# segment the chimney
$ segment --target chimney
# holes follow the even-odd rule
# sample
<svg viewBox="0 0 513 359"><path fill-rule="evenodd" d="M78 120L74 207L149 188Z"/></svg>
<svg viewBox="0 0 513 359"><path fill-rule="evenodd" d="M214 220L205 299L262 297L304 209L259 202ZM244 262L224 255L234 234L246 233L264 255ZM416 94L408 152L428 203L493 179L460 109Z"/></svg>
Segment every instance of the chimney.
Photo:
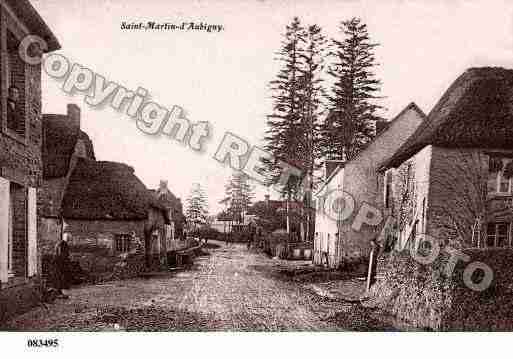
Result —
<svg viewBox="0 0 513 359"><path fill-rule="evenodd" d="M68 120L73 127L73 128L77 128L80 129L81 115L81 111L79 107L75 104L68 104L67 107L67 114Z"/></svg>
<svg viewBox="0 0 513 359"><path fill-rule="evenodd" d="M266 205L269 205L270 197L270 196L271 195L267 194L264 196Z"/></svg>
<svg viewBox="0 0 513 359"><path fill-rule="evenodd" d="M166 180L160 180L159 187L160 190L164 190L167 189L168 185L168 181Z"/></svg>

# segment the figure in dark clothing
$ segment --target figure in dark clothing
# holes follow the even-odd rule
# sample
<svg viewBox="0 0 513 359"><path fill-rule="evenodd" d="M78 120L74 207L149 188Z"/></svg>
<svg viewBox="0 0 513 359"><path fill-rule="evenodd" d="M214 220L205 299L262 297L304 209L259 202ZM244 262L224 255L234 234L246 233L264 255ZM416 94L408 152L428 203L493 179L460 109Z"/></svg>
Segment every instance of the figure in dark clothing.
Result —
<svg viewBox="0 0 513 359"><path fill-rule="evenodd" d="M55 287L58 291L61 298L67 299L68 297L63 293L63 289L69 289L69 272L70 264L69 253L70 255L69 247L67 241L68 241L69 233L64 233L60 242L56 245L55 252Z"/></svg>
<svg viewBox="0 0 513 359"><path fill-rule="evenodd" d="M8 91L7 106L7 127L12 130L16 131L19 127L22 120L20 111L19 110L18 99L19 101L19 91L17 87L11 86Z"/></svg>
<svg viewBox="0 0 513 359"><path fill-rule="evenodd" d="M252 244L254 241L256 233L256 226L254 222L252 220L248 225L248 232L249 236L248 237L248 241L247 246L248 250L251 248Z"/></svg>
<svg viewBox="0 0 513 359"><path fill-rule="evenodd" d="M258 227L256 233L257 245L260 247L262 247L262 239L263 241L262 235L263 237L262 228L260 227Z"/></svg>

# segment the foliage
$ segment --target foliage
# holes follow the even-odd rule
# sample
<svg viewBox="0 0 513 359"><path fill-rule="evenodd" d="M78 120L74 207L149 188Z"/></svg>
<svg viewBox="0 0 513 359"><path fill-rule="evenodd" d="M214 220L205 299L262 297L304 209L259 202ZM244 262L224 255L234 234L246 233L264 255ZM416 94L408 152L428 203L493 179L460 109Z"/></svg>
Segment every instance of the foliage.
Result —
<svg viewBox="0 0 513 359"><path fill-rule="evenodd" d="M225 198L219 202L227 206L226 214L238 223L243 223L244 219L244 215L248 210L254 197L254 191L249 181L249 178L244 172L238 171L233 174L231 179L225 187Z"/></svg>
<svg viewBox="0 0 513 359"><path fill-rule="evenodd" d="M366 25L357 18L353 18L340 24L340 31L346 37L341 41L332 38L330 55L335 61L329 68L328 73L333 79L331 94L328 98L329 104L329 114L322 126L322 138L321 143L323 150L323 155L326 159L341 160L351 160L365 145L374 135L373 127L377 119L375 112L381 107L376 104L381 83L375 76L374 69L377 64L375 59L374 50L377 44L371 42Z"/></svg>
<svg viewBox="0 0 513 359"><path fill-rule="evenodd" d="M297 168L303 168L299 155L301 146L300 141L302 129L301 125L299 83L301 74L300 69L304 51L305 31L299 20L296 16L291 24L287 25L282 45L277 54L277 59L282 66L275 80L270 82L271 97L273 101L273 112L268 116L265 140L265 150L272 155L272 159L264 159L270 183L277 183L281 170L280 164L281 160ZM299 178L291 176L290 180L283 189L284 193L290 193L297 183Z"/></svg>
<svg viewBox="0 0 513 359"><path fill-rule="evenodd" d="M324 113L323 97L326 95L322 84L323 80L321 75L324 68L324 59L326 55L326 47L327 41L321 29L318 25L310 25L306 32L304 53L300 55L303 63L299 70L300 74L299 83L299 88L300 112L302 135L300 145L301 154L299 154L305 167L304 171L310 179L310 191L314 188L313 176L315 170L319 168L318 160L321 150L319 146L320 142L320 120Z"/></svg>
<svg viewBox="0 0 513 359"><path fill-rule="evenodd" d="M202 189L200 184L194 184L189 196L187 199L187 205L186 214L187 222L191 225L198 226L206 223L208 214L208 199L206 194Z"/></svg>
<svg viewBox="0 0 513 359"><path fill-rule="evenodd" d="M265 231L270 232L282 228L286 228L286 220L283 214L278 212L278 206L271 206L264 202L257 202L251 207L251 212L256 215L256 221L258 226L262 227Z"/></svg>

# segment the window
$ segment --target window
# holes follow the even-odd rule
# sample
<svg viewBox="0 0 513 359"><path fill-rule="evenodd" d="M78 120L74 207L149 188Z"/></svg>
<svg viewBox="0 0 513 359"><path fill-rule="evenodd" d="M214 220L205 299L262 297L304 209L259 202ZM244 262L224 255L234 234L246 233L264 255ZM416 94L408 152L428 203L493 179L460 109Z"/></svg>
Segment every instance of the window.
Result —
<svg viewBox="0 0 513 359"><path fill-rule="evenodd" d="M18 52L19 41L12 32L7 31L6 44L7 54L5 64L6 66L1 77L5 77L5 82L7 93L7 97L5 101L6 110L2 112L2 117L5 117L5 127L8 133L24 137L26 132L25 113L24 102L25 104L25 65Z"/></svg>
<svg viewBox="0 0 513 359"><path fill-rule="evenodd" d="M511 246L511 238L509 234L510 232L510 223L506 223L500 222L502 223L488 223L487 228L487 234L486 247L507 247Z"/></svg>
<svg viewBox="0 0 513 359"><path fill-rule="evenodd" d="M115 248L116 252L121 253L125 253L130 251L131 238L131 234L116 234L115 237Z"/></svg>
<svg viewBox="0 0 513 359"><path fill-rule="evenodd" d="M493 165L490 164L489 169L490 167L487 186L489 193L506 194L510 194L512 189L512 178L508 178L505 175L505 171L506 167L511 160L512 159L507 159L491 158L489 163L497 163Z"/></svg>

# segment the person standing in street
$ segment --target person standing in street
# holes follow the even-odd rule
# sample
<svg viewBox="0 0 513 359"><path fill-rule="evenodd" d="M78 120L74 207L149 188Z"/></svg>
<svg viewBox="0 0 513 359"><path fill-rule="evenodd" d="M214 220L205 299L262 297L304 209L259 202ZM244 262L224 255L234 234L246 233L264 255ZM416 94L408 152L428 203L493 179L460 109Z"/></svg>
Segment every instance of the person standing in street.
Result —
<svg viewBox="0 0 513 359"><path fill-rule="evenodd" d="M60 242L56 245L55 252L55 286L58 292L60 298L64 299L68 299L70 297L64 294L63 289L69 289L69 275L70 263L69 254L70 254L68 242L69 241L70 233L66 232L62 235Z"/></svg>
<svg viewBox="0 0 513 359"><path fill-rule="evenodd" d="M252 221L250 221L248 225L248 231L249 233L247 247L248 251L251 248L252 244L254 241L256 233L256 227L254 222Z"/></svg>

